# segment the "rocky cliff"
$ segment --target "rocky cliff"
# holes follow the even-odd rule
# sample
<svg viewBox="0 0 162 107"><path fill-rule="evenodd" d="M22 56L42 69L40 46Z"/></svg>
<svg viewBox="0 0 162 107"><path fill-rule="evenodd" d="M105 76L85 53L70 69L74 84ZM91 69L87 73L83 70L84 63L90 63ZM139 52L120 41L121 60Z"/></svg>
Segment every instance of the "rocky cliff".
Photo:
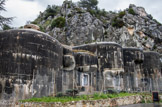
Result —
<svg viewBox="0 0 162 107"><path fill-rule="evenodd" d="M87 11L81 7L80 7L76 4L75 4L70 1L64 1L64 3L60 6L49 6L42 14L41 12L39 16L35 21L31 22L38 25L41 27L41 30L49 34L61 42L61 43L71 45L78 45L85 44L93 42L109 41L118 43L124 47L137 47L141 48L145 50L158 51L156 52L162 53L162 24L155 20L151 15L147 13L143 7L138 7L132 4L130 4L129 8L126 9L122 11L116 12L107 12L103 10L101 11L97 11L95 14L94 11ZM53 10L53 11L49 14L49 10Z"/></svg>

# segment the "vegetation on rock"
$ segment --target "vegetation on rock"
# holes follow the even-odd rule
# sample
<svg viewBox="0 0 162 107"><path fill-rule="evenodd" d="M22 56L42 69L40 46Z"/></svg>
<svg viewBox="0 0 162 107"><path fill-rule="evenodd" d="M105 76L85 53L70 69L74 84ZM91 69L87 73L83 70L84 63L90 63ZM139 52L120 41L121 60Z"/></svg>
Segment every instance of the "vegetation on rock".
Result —
<svg viewBox="0 0 162 107"><path fill-rule="evenodd" d="M118 15L121 19L125 14L125 11L122 11L118 13Z"/></svg>
<svg viewBox="0 0 162 107"><path fill-rule="evenodd" d="M124 26L124 22L122 21L123 20L117 17L115 17L112 19L112 23L111 23L113 27L120 28Z"/></svg>
<svg viewBox="0 0 162 107"><path fill-rule="evenodd" d="M50 15L52 18L56 15L57 15L60 10L59 6L51 5L53 6L48 5L46 10L44 11L46 12L44 18L45 19L47 19Z"/></svg>
<svg viewBox="0 0 162 107"><path fill-rule="evenodd" d="M65 18L61 17L57 17L59 18L54 19L51 24L51 28L52 28L56 27L61 28L65 26L65 20L66 22Z"/></svg>
<svg viewBox="0 0 162 107"><path fill-rule="evenodd" d="M97 8L98 0L80 0L79 5L82 7L87 9L88 10L96 9Z"/></svg>
<svg viewBox="0 0 162 107"><path fill-rule="evenodd" d="M156 51L161 48L160 42L161 44L161 24L156 20L149 14L147 14L143 7L137 7L134 5L132 5L128 8L122 11L117 12L107 11L103 9L99 9L97 5L99 1L95 0L80 0L77 5L77 3L73 3L69 0L65 0L62 6L54 6L56 5L48 6L47 8L44 12L40 13L39 17L32 23L36 24L41 27L41 31L45 32L56 38L59 41L64 44L80 45L83 44L93 42L94 40L98 42L103 41L113 41L118 43L124 46L136 46L141 47L147 50L148 49L152 49ZM129 34L127 29L128 27L137 28L132 31L134 38L132 42L132 36ZM156 44L156 49L146 47L145 43L150 44L150 47L152 47ZM143 13L147 18L142 17L141 14L137 14L139 13ZM153 30L153 25L156 29L157 30ZM57 29L59 28L65 28L63 29ZM125 39L128 39L126 43ZM58 18L58 17L62 17L63 18ZM121 29L119 28L124 28L125 29ZM134 15L134 17L131 16ZM66 27L65 25L66 22ZM142 33L137 33L140 32ZM66 39L61 39L64 38ZM124 39L119 39L122 38ZM140 40L142 39L143 41Z"/></svg>
<svg viewBox="0 0 162 107"><path fill-rule="evenodd" d="M129 8L128 11L129 14L135 15L135 13L133 9L131 8Z"/></svg>

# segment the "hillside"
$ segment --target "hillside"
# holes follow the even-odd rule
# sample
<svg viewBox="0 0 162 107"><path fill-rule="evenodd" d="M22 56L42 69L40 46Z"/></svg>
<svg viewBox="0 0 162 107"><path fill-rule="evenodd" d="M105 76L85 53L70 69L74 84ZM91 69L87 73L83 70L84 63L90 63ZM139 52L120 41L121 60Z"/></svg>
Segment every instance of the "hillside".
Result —
<svg viewBox="0 0 162 107"><path fill-rule="evenodd" d="M92 10L87 10L80 7L76 4L75 4L70 1L64 1L64 3L60 6L48 6L46 10L42 13L40 13L39 17L32 22L34 24L40 25L41 31L45 32L49 34L61 42L61 43L69 45L76 45L85 44L93 42L107 41L111 42L115 42L120 44L124 47L137 47L142 48L145 50L158 51L156 52L162 53L162 24L155 20L151 15L147 13L143 7L138 7L132 4L130 4L129 8L126 9L122 11L116 12L101 10L100 9Z"/></svg>

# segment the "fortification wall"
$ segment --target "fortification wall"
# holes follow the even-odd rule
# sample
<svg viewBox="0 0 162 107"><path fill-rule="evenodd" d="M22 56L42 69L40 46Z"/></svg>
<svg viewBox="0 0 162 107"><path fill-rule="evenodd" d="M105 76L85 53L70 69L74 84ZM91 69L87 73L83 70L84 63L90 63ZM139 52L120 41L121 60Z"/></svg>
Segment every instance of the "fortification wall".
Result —
<svg viewBox="0 0 162 107"><path fill-rule="evenodd" d="M62 70L62 63L63 49L61 45L58 41L43 33L34 31L32 30L10 30L12 31L8 31L0 32L0 99L8 100L12 99L12 100L29 98L32 97L36 97L47 96L51 94L52 93L62 91L62 86L55 83L61 83L60 79L62 76L61 72Z"/></svg>
<svg viewBox="0 0 162 107"><path fill-rule="evenodd" d="M104 92L110 88L121 91L161 91L162 87L161 68L161 57L158 53L152 52L143 52L143 50L136 48L122 48L119 44L107 42L102 42L82 45L73 47L60 44L58 41L48 35L38 31L23 29L25 30L12 30L0 32L0 100L12 100L23 99L33 97L39 97L43 96L56 95L56 93L61 92L65 93L68 89L77 89L85 94L90 93L97 91Z"/></svg>

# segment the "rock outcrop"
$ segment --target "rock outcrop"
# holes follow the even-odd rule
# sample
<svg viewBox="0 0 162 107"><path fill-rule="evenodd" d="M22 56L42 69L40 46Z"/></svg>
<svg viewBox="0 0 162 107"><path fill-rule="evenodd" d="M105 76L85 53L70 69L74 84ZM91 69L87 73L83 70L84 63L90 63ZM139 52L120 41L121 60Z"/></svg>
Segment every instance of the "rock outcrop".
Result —
<svg viewBox="0 0 162 107"><path fill-rule="evenodd" d="M156 51L157 52L162 53L162 24L157 21L149 14L147 13L143 7L138 7L132 4L126 9L117 13L113 12L105 12L103 16L98 13L97 12L98 16L97 16L91 12L87 11L75 4L70 1L64 1L63 5L60 7L60 11L52 18L50 15L47 19L40 20L35 24L40 24L43 26L45 26L44 31L52 36L62 43L64 44L73 45L78 45L85 44L93 42L99 42L104 41L111 42L115 42L119 44L123 47L137 47L146 50ZM53 20L58 18L59 17L64 17L66 21L66 22L65 26L60 28L58 27L51 27L50 22L51 24ZM39 16L36 20L41 19ZM41 14L45 14L47 12L45 12Z"/></svg>

